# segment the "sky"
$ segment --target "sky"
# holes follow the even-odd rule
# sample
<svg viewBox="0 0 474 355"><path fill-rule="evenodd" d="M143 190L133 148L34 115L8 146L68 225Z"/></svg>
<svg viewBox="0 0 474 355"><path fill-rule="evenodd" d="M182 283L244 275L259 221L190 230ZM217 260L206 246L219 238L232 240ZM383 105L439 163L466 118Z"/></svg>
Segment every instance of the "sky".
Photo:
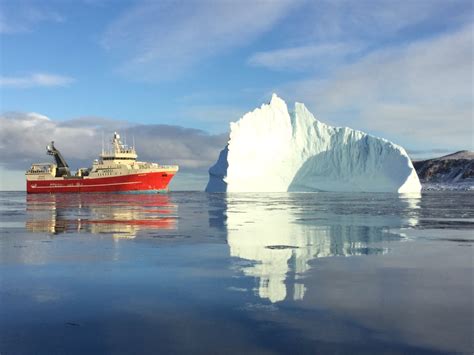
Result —
<svg viewBox="0 0 474 355"><path fill-rule="evenodd" d="M110 135L116 130L135 139L140 159L180 165L181 169L170 187L174 189L203 189L207 180L207 170L227 141L230 122L268 101L274 91L292 107L294 102L303 102L318 119L334 126L347 126L389 139L405 147L413 159L437 156L464 149L474 150L473 133L473 2L460 0L351 0L202 0L198 1L54 0L1 0L0 5L0 190L25 190L24 172L33 162L48 161L44 146L53 139L73 167L88 166L101 150L101 134Z"/></svg>

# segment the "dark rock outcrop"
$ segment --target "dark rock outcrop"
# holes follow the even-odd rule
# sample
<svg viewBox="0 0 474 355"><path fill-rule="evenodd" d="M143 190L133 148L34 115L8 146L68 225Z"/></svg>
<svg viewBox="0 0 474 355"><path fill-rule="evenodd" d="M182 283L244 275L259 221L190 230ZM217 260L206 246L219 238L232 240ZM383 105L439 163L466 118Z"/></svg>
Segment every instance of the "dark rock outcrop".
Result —
<svg viewBox="0 0 474 355"><path fill-rule="evenodd" d="M474 186L474 152L467 151L465 150L441 157L422 161L414 161L413 164L422 183L445 183L450 184L463 183L472 183Z"/></svg>

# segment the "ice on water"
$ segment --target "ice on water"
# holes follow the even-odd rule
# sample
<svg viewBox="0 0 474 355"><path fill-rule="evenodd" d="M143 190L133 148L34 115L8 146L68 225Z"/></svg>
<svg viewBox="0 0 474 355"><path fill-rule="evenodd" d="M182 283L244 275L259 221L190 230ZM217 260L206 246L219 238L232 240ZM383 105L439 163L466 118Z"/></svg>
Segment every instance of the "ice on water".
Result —
<svg viewBox="0 0 474 355"><path fill-rule="evenodd" d="M332 127L317 120L302 103L295 103L294 111L290 112L285 102L274 93L271 102L246 114L236 122L231 123L230 135L228 144L220 154L216 164L209 169L210 176L206 191L211 192L275 192L298 191L329 191L388 192L408 193L421 191L421 186L418 177L410 159L403 148L389 141L346 127Z"/></svg>

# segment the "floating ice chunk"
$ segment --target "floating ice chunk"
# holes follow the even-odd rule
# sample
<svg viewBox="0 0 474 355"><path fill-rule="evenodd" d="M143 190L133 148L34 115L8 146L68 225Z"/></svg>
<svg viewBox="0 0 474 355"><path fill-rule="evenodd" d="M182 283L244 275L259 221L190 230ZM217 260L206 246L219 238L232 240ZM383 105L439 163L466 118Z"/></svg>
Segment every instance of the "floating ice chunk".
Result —
<svg viewBox="0 0 474 355"><path fill-rule="evenodd" d="M270 102L246 114L239 121L231 123L229 143L220 154L216 164L209 169L210 179L205 191L212 192L274 192L297 191L348 191L371 192L397 192L401 193L420 192L421 186L418 177L410 159L403 148L393 143L350 128L331 127L317 120L302 103L296 103L293 112L289 112L286 103L274 93Z"/></svg>

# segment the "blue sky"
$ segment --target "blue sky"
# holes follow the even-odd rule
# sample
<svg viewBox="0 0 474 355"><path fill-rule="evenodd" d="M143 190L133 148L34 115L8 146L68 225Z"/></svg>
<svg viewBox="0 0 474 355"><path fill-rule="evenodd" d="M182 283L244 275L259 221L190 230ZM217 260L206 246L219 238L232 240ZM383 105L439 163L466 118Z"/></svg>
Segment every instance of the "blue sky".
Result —
<svg viewBox="0 0 474 355"><path fill-rule="evenodd" d="M414 155L436 155L440 152L473 148L472 106L473 94L473 1L420 0L403 2L387 0L337 1L246 1L207 1L3 0L0 5L0 111L10 138L18 131L17 141L22 141L26 118L47 116L55 127L78 127L82 129L99 126L111 130L128 127L151 125L156 130L161 125L174 126L169 137L174 139L176 132L189 132L179 138L197 142L207 135L214 145L207 147L204 159L187 146L178 157L190 179L178 180L178 186L190 187L189 182L197 177L204 182L206 166L218 152L229 122L269 100L272 92L276 92L292 106L293 101L304 102L316 117L329 124L360 129L389 139L401 144ZM24 167L2 155L0 173L3 188L18 188L18 180L5 170L23 171L28 158L36 158L36 154L24 153ZM77 155L72 146L67 153ZM173 159L171 152L165 159Z"/></svg>

